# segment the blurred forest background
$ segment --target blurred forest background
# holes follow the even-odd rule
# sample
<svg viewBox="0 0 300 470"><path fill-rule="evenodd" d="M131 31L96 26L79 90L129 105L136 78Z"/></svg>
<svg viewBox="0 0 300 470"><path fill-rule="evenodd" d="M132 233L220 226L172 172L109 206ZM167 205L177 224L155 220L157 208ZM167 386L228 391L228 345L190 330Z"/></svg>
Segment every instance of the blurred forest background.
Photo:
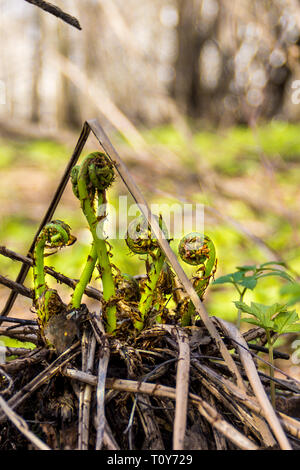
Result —
<svg viewBox="0 0 300 470"><path fill-rule="evenodd" d="M205 230L216 242L219 265L216 277L233 271L237 265L258 263L274 260L287 262L292 274L298 280L300 271L299 159L300 155L300 95L297 91L300 78L300 0L117 0L55 0L55 4L79 19L82 29L78 30L22 0L0 0L0 76L2 103L0 100L0 243L25 255L74 147L84 120L97 117L106 130L149 202L182 202L205 204ZM72 277L77 277L90 244L89 232L79 212L78 204L69 186L55 215L69 222L78 238L78 243L59 256L50 257L49 263ZM211 314L234 320L236 312L232 302L237 296L230 287L211 286L206 298L207 308ZM283 282L268 278L262 281L252 297L257 301L268 303L287 301L282 292ZM141 263L119 244L114 262L133 275L141 269ZM0 272L14 278L21 265L0 257ZM15 316L29 310L30 301L24 308L24 299L19 299L15 307ZM119 181L111 193L111 201L127 191ZM91 137L85 151L98 149ZM1 306L9 293L1 287Z"/></svg>

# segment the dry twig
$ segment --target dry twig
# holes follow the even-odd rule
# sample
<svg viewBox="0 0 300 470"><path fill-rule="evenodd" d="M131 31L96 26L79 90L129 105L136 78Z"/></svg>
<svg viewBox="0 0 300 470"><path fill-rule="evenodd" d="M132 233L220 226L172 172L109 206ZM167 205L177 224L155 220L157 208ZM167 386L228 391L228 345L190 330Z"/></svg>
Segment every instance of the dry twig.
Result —
<svg viewBox="0 0 300 470"><path fill-rule="evenodd" d="M184 450L184 442L186 427L189 386L190 364L190 352L188 335L184 330L177 327L171 327L165 324L164 327L170 334L175 334L179 348L179 354L177 366L176 387L176 400L173 439L173 450Z"/></svg>
<svg viewBox="0 0 300 470"><path fill-rule="evenodd" d="M90 406L91 405L92 387L87 384L84 385L82 384L79 397L79 407L78 430L78 450L88 450L89 436ZM82 339L82 371L88 373L92 373L93 371L95 354L96 344L96 340L94 335L89 335L85 327Z"/></svg>
<svg viewBox="0 0 300 470"><path fill-rule="evenodd" d="M35 447L40 450L51 450L49 446L48 446L35 435L31 432L23 418L16 414L4 399L0 395L0 406L3 412L17 428Z"/></svg>
<svg viewBox="0 0 300 470"><path fill-rule="evenodd" d="M105 417L105 389L106 377L110 354L110 350L108 340L105 334L105 330L103 325L99 317L95 315L94 318L94 325L96 322L98 329L100 335L102 335L98 339L100 346L100 355L98 369L98 379L96 393L97 406L96 425L97 432L96 439L96 450L101 450L102 447L106 420Z"/></svg>
<svg viewBox="0 0 300 470"><path fill-rule="evenodd" d="M58 7L50 3L43 0L24 0L26 1L59 18L63 21L76 28L80 30L81 30L81 27L79 21L74 17L67 13L63 11Z"/></svg>
<svg viewBox="0 0 300 470"><path fill-rule="evenodd" d="M265 417L278 441L282 449L287 450L291 450L291 446L285 434L270 402L263 387L256 368L253 362L253 360L248 348L247 344L242 336L234 326L218 318L218 321L235 341L239 342L244 347L237 346L239 354L253 390L264 412Z"/></svg>
<svg viewBox="0 0 300 470"><path fill-rule="evenodd" d="M79 354L78 347L80 343L78 341L63 353L52 363L33 379L14 395L8 400L8 405L14 409L27 399L31 394L61 370L65 365ZM2 413L0 416L0 423L5 417Z"/></svg>

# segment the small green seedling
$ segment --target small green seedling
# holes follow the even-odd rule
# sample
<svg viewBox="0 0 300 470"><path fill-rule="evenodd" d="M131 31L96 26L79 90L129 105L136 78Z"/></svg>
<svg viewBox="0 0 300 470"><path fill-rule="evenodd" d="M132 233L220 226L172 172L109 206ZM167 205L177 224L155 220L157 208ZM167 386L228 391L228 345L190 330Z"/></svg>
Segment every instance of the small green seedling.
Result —
<svg viewBox="0 0 300 470"><path fill-rule="evenodd" d="M300 332L299 316L295 310L289 311L286 305L283 305L276 303L270 306L252 302L250 306L241 301L236 301L235 304L239 310L250 315L255 318L244 318L243 321L256 325L264 329L266 334L269 352L270 372L271 381L270 384L272 405L275 409L275 385L273 380L274 376L274 364L273 349L276 341L280 335L288 333L296 333Z"/></svg>
<svg viewBox="0 0 300 470"><path fill-rule="evenodd" d="M277 276L294 284L293 278L285 271L275 266L279 266L285 267L284 263L271 261L273 262L267 262L260 265L252 265L238 266L236 272L220 277L213 282L213 285L229 283L233 284L239 295L239 301L242 302L244 298L245 294L248 289L253 291L260 279L272 276ZM237 327L240 328L241 316L241 311L239 308L237 319Z"/></svg>

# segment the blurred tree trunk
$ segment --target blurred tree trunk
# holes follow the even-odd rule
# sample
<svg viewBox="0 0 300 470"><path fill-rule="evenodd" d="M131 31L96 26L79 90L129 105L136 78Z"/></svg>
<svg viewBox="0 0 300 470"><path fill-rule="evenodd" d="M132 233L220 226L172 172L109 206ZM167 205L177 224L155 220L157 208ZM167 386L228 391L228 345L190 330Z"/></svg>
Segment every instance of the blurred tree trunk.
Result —
<svg viewBox="0 0 300 470"><path fill-rule="evenodd" d="M175 65L176 75L173 94L180 110L184 113L197 117L203 112L207 112L207 91L202 89L200 75L199 58L205 42L215 34L216 26L216 21L209 27L202 23L201 10L202 0L192 0L188 1L182 0L177 0L179 19L177 28L178 40L178 53L177 60Z"/></svg>
<svg viewBox="0 0 300 470"><path fill-rule="evenodd" d="M198 40L198 35L195 26L196 18L198 14L199 5L199 0L192 0L188 1L182 0L177 0L179 17L177 29L178 39L178 53L177 60L175 65L176 75L174 86L174 96L182 113L188 113L196 103L198 98L195 83L198 77L197 68L198 60L201 47Z"/></svg>
<svg viewBox="0 0 300 470"><path fill-rule="evenodd" d="M34 37L37 38L34 42L33 60L32 67L32 78L31 101L31 113L30 118L31 122L35 123L39 122L40 118L40 103L39 84L41 79L42 69L42 56L44 36L43 31L43 22L41 16L40 11L36 10L33 16L33 23L35 31Z"/></svg>
<svg viewBox="0 0 300 470"><path fill-rule="evenodd" d="M232 117L228 108L224 110L224 100L228 94L230 83L233 77L234 72L232 64L232 58L235 54L234 49L235 40L234 33L235 32L230 13L222 1L218 1L218 13L214 21L211 26L210 32L210 36L214 39L218 49L221 73L215 88L210 91L206 91L205 96L204 110L209 108L210 112L210 118L217 124L221 123L225 117L228 122ZM222 38L225 33L225 27L227 30L228 40L222 42Z"/></svg>
<svg viewBox="0 0 300 470"><path fill-rule="evenodd" d="M62 72L60 75L60 89L58 94L57 113L57 120L59 127L67 127L76 129L81 127L82 123L80 112L78 92L76 88L70 80ZM58 35L58 50L63 56L69 59L72 51L72 43L69 32L59 24L57 25Z"/></svg>

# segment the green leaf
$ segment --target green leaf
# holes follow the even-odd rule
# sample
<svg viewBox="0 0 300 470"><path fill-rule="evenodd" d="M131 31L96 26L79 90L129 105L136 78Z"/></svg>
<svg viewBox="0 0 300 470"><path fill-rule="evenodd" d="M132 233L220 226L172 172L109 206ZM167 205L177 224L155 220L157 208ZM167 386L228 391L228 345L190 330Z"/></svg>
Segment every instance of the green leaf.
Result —
<svg viewBox="0 0 300 470"><path fill-rule="evenodd" d="M275 261L272 261L264 263L259 266L259 270L260 268L264 268L266 266L277 265L285 267L286 265L286 263L282 262Z"/></svg>
<svg viewBox="0 0 300 470"><path fill-rule="evenodd" d="M252 315L253 315L261 321L263 321L266 309L266 307L265 305L254 302L251 302L251 311Z"/></svg>
<svg viewBox="0 0 300 470"><path fill-rule="evenodd" d="M299 320L298 313L294 310L292 311L285 311L281 312L275 317L274 322L274 330L280 334L287 333L291 326L295 327L300 328L300 324L296 324ZM298 330L296 329L296 331L300 331Z"/></svg>
<svg viewBox="0 0 300 470"><path fill-rule="evenodd" d="M232 278L236 283L240 283L243 279L244 277L244 273L240 271L235 271L237 272L232 273Z"/></svg>
<svg viewBox="0 0 300 470"><path fill-rule="evenodd" d="M287 310L285 303L284 305L277 303L275 303L268 307L268 313L270 318L271 318L276 314L280 313L281 312L286 312Z"/></svg>
<svg viewBox="0 0 300 470"><path fill-rule="evenodd" d="M289 281L290 282L294 282L293 278L290 276L284 271L277 270L273 270L269 272L264 274L259 274L258 277L260 279L266 277L274 276L278 276Z"/></svg>
<svg viewBox="0 0 300 470"><path fill-rule="evenodd" d="M251 306L253 313L256 317L261 319L262 322L270 320L273 315L278 311L279 311L281 306L278 304L274 304L271 306L269 306L262 304L254 302L251 302Z"/></svg>
<svg viewBox="0 0 300 470"><path fill-rule="evenodd" d="M232 274L227 274L229 275L222 276L216 279L213 283L214 284L232 283L234 283L232 276Z"/></svg>
<svg viewBox="0 0 300 470"><path fill-rule="evenodd" d="M245 276L245 273L241 271L236 271L238 272L227 274L229 275L222 276L215 280L213 284L219 284L228 283L237 284L248 289L249 289L253 290L255 287L257 283L256 277L254 275L252 276Z"/></svg>
<svg viewBox="0 0 300 470"><path fill-rule="evenodd" d="M254 302L251 302L251 305L249 306L243 302L234 302L237 307L242 311L249 314L254 316L257 319L255 320L250 319L250 323L254 321L256 325L257 324L261 327L265 329L274 329L274 322L272 317L280 312L285 312L287 306L276 303L270 306ZM246 319L242 320L246 322Z"/></svg>
<svg viewBox="0 0 300 470"><path fill-rule="evenodd" d="M253 276L246 276L248 277L244 277L243 281L239 284L248 289L252 290L256 287L257 283L257 279Z"/></svg>
<svg viewBox="0 0 300 470"><path fill-rule="evenodd" d="M242 318L242 321L247 323L255 325L261 327L261 323L257 320L250 318Z"/></svg>
<svg viewBox="0 0 300 470"><path fill-rule="evenodd" d="M246 313L253 315L253 309L245 303L241 301L234 301L234 305L235 304L237 308Z"/></svg>
<svg viewBox="0 0 300 470"><path fill-rule="evenodd" d="M241 286L253 290L255 287L257 283L256 277L254 275L250 276L246 276L244 271L238 271L234 273L233 272L232 276L235 282L236 283Z"/></svg>
<svg viewBox="0 0 300 470"><path fill-rule="evenodd" d="M297 324L291 325L285 329L284 333L295 333L300 332L300 325L298 322Z"/></svg>
<svg viewBox="0 0 300 470"><path fill-rule="evenodd" d="M265 266L270 266L272 263L277 265L282 263L268 262L270 263L264 263L261 267L256 270L256 265L237 266L238 271L220 277L213 282L213 284L222 284L227 283L236 284L243 287L247 289L254 290L257 284L258 279L260 279L264 277L277 276L290 282L294 282L293 278L285 271L279 269L273 268L268 268ZM251 275L245 275L251 271L255 272Z"/></svg>
<svg viewBox="0 0 300 470"><path fill-rule="evenodd" d="M213 284L220 284L229 283L237 285L242 287L246 289L254 290L257 284L258 280L264 277L277 276L290 282L294 282L293 278L285 271L276 268L266 266L279 265L285 265L282 263L272 262L268 262L263 264L258 268L254 265L237 266L237 271L224 276L220 277L213 282ZM247 275L250 271L255 272L251 275Z"/></svg>
<svg viewBox="0 0 300 470"><path fill-rule="evenodd" d="M236 269L239 269L237 270L247 272L250 271L255 271L256 267L256 265L246 265L242 266L237 266Z"/></svg>

